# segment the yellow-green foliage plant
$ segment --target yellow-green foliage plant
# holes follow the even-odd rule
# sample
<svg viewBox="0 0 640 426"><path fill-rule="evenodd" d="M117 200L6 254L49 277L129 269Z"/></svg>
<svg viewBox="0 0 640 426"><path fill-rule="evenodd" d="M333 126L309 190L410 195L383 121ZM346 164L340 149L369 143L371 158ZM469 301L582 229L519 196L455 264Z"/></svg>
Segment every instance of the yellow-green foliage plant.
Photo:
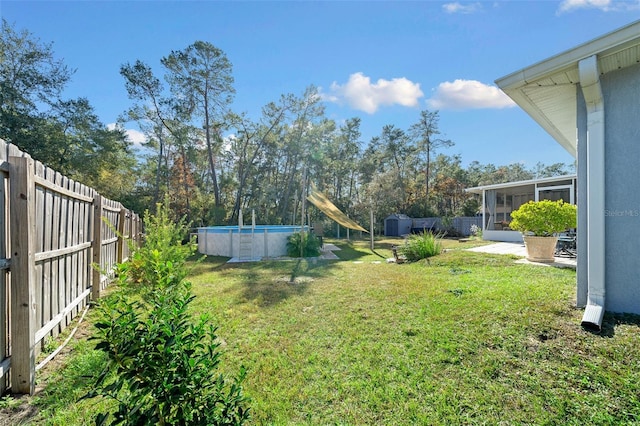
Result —
<svg viewBox="0 0 640 426"><path fill-rule="evenodd" d="M577 207L571 203L566 203L562 200L555 201L545 200L536 202L530 201L522 205L516 210L511 213L512 220L509 225L511 229L522 232L524 235L545 236L550 236L576 227L577 219Z"/></svg>

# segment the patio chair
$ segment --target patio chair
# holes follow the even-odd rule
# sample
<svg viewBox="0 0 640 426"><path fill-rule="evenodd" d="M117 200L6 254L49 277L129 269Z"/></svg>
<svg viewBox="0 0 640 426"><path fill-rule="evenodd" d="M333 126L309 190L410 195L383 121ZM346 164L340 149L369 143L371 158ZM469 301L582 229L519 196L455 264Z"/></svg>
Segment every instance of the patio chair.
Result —
<svg viewBox="0 0 640 426"><path fill-rule="evenodd" d="M567 233L559 235L558 240L556 247L555 255L559 257L563 257L576 258L577 256L576 238L576 234L572 232Z"/></svg>

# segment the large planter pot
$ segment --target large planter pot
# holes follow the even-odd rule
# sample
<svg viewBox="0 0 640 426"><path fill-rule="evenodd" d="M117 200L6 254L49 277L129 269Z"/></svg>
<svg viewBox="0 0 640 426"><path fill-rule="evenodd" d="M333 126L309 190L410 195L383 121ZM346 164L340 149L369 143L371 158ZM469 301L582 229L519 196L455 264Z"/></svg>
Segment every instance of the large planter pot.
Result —
<svg viewBox="0 0 640 426"><path fill-rule="evenodd" d="M524 241L527 253L526 259L532 262L550 263L554 263L554 256L558 237L523 236Z"/></svg>

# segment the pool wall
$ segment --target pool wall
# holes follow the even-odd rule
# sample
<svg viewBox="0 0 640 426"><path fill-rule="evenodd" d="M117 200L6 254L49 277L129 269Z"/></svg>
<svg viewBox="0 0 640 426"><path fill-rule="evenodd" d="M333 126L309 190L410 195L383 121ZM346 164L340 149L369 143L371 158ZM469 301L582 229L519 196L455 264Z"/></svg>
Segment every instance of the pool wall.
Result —
<svg viewBox="0 0 640 426"><path fill-rule="evenodd" d="M288 237L294 233L300 231L301 226L273 225L256 225L255 227L221 226L198 228L198 249L200 253L210 255L250 260L286 256L287 252L286 246Z"/></svg>

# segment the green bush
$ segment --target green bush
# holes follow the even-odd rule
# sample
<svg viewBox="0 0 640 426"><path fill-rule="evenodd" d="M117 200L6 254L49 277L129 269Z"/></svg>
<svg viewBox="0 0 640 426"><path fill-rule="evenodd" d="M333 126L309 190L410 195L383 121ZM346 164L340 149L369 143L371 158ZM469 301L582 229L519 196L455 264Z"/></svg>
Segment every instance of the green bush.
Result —
<svg viewBox="0 0 640 426"><path fill-rule="evenodd" d="M549 236L576 227L577 217L577 209L575 205L565 203L561 200L555 201L543 200L538 202L530 201L522 205L516 210L511 213L512 220L508 226L512 229L527 234L538 236Z"/></svg>
<svg viewBox="0 0 640 426"><path fill-rule="evenodd" d="M120 287L114 294L97 302L99 319L96 323L96 348L107 353L108 363L96 381L95 389L84 397L90 398L100 396L116 401L117 408L112 412L96 414L96 424L129 425L242 425L249 417L248 399L243 395L242 383L246 374L242 367L236 379L228 380L218 371L221 355L215 326L211 325L208 317L202 316L194 323L187 310L193 298L190 284L183 279L186 275L185 260L193 251L193 242L182 245L183 224L172 223L166 210L159 209L158 216L151 216L145 222L146 239L144 246L132 253L131 263L119 266L118 283Z"/></svg>
<svg viewBox="0 0 640 426"><path fill-rule="evenodd" d="M321 252L320 247L321 246L320 239L315 235L308 232L301 231L293 234L287 238L287 254L291 257L312 257L319 256Z"/></svg>
<svg viewBox="0 0 640 426"><path fill-rule="evenodd" d="M416 261L435 256L441 253L443 248L441 237L430 232L425 232L423 233L410 235L404 245L399 247L400 253L409 261Z"/></svg>
<svg viewBox="0 0 640 426"><path fill-rule="evenodd" d="M126 287L130 290L144 294L152 292L157 288L165 288L181 282L186 276L188 272L184 265L187 259L197 251L197 246L194 239L190 239L186 244L182 243L188 234L188 228L183 219L176 222L171 218L170 210L162 205L158 204L156 216L145 211L144 220L145 237L143 246L138 248L131 246L131 254L128 262L117 265L117 271L121 286ZM164 206L169 206L166 201Z"/></svg>

